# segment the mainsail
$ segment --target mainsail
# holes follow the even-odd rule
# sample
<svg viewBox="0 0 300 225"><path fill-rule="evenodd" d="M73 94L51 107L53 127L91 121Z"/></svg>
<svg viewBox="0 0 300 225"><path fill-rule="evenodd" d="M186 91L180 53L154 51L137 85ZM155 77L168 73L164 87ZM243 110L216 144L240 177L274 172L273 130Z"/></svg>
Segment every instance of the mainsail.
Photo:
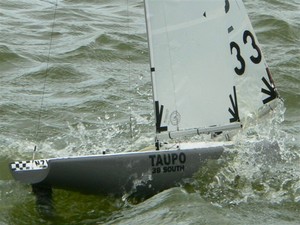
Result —
<svg viewBox="0 0 300 225"><path fill-rule="evenodd" d="M240 113L239 104L247 104L253 111L258 110L261 106L277 97L272 80L246 12L242 0L236 0L145 0L145 6L150 56L156 119L156 131L160 134L167 134L170 138L191 133L195 133L218 131L240 127L240 115L246 116L244 112ZM249 90L256 95L247 99Z"/></svg>

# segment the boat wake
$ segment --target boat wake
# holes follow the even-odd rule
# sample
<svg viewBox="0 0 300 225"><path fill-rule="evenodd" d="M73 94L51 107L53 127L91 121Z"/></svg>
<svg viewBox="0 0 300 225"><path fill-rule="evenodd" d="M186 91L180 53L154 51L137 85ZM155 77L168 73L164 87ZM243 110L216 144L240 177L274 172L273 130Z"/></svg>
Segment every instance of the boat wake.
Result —
<svg viewBox="0 0 300 225"><path fill-rule="evenodd" d="M295 151L291 151L289 145L291 137L279 127L282 125L285 108L282 104L273 111L271 116L263 118L247 127L235 137L233 146L226 149L225 153L217 163L208 164L206 168L198 173L196 179L193 184L193 191L200 192L201 195L213 202L223 206L228 205L234 205L242 203L248 203L260 201L267 201L276 204L287 202L300 203L300 171L299 167L295 167L299 162L299 152Z"/></svg>

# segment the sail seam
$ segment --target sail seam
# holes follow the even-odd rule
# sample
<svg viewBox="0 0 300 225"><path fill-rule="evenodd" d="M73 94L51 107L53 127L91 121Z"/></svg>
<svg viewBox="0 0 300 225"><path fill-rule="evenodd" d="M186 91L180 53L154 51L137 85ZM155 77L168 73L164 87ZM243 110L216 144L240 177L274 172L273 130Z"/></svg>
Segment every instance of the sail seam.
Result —
<svg viewBox="0 0 300 225"><path fill-rule="evenodd" d="M170 42L168 26L166 15L166 10L164 2L162 2L163 6L163 13L164 17L165 29L167 39L168 47L168 51L170 62L170 68L172 76L171 77L173 89L175 109L173 110L178 111L177 106L177 101L175 87L176 87L175 85L173 65L172 60L173 62L172 58ZM179 129L179 124L176 124L177 128L178 131Z"/></svg>

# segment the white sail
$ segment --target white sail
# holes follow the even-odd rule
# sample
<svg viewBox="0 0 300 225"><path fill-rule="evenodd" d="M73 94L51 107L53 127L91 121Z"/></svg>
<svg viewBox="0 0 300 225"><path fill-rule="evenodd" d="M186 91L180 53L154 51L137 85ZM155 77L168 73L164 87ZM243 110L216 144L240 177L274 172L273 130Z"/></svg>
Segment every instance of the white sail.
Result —
<svg viewBox="0 0 300 225"><path fill-rule="evenodd" d="M208 130L215 131L229 129L237 127L234 123L240 121L238 106L238 102L250 89L243 89L248 86L258 93L255 99L246 100L255 110L265 103L261 102L264 97L261 89L265 85L262 80L264 76L269 84L270 80L266 74L266 66L244 7L242 1L218 0L145 0L145 7L150 53L151 69L155 107L157 133L168 133L170 137L174 137L176 132L183 135L187 133L197 133ZM241 49L250 58L246 61L243 57ZM243 39L244 35L248 43L244 44ZM253 64L247 65L252 58Z"/></svg>
<svg viewBox="0 0 300 225"><path fill-rule="evenodd" d="M232 55L232 62L234 66L234 75L238 98L239 114L241 118L246 118L251 114L257 112L263 105L267 104L278 97L278 94L275 88L275 85L272 79L271 74L261 50L260 46L242 1L238 0L239 1L228 1L228 10L227 14L228 18L227 23L228 34L230 43L229 44Z"/></svg>

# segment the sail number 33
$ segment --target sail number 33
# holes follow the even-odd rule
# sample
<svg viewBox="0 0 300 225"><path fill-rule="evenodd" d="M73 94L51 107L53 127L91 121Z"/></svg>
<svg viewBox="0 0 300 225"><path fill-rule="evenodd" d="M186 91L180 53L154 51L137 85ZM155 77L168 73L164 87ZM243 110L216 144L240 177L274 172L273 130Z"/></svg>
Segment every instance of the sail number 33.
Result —
<svg viewBox="0 0 300 225"><path fill-rule="evenodd" d="M259 64L261 62L262 56L260 48L257 45L253 34L248 30L245 30L243 34L243 41L245 45L248 43L248 39L250 38L251 44L253 48L253 49L257 51L257 56L250 56L250 60L255 64ZM236 51L236 58L240 63L240 68L236 67L234 69L237 75L243 75L245 71L246 67L246 63L244 58L242 55L240 47L237 43L233 41L233 42L230 43L231 54L233 54L233 49L237 50Z"/></svg>

